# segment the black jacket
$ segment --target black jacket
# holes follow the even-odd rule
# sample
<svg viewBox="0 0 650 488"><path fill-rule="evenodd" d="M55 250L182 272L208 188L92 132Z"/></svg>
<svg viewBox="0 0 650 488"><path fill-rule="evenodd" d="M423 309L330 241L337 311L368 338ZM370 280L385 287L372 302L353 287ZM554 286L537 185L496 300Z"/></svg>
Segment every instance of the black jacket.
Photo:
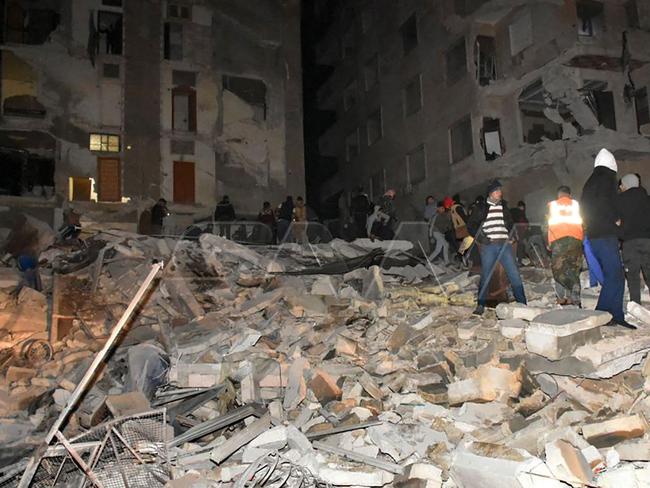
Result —
<svg viewBox="0 0 650 488"><path fill-rule="evenodd" d="M482 227L487 217L489 209L489 204L485 201L477 204L474 208L467 223L467 229L471 236L480 244L484 244L489 242L489 240L482 231ZM510 210L506 201L502 200L501 202L503 209L504 222L509 232L513 229L513 221Z"/></svg>
<svg viewBox="0 0 650 488"><path fill-rule="evenodd" d="M234 221L236 217L233 205L226 201L220 201L217 205L215 210L214 217L214 221Z"/></svg>
<svg viewBox="0 0 650 488"><path fill-rule="evenodd" d="M622 236L623 240L639 239L650 239L650 199L646 191L642 188L632 188L618 195L617 200L617 210L622 221Z"/></svg>
<svg viewBox="0 0 650 488"><path fill-rule="evenodd" d="M616 237L620 236L620 228L615 224L619 218L619 214L617 210L617 174L612 170L602 166L596 167L584 186L580 203L586 234L591 239L599 238Z"/></svg>

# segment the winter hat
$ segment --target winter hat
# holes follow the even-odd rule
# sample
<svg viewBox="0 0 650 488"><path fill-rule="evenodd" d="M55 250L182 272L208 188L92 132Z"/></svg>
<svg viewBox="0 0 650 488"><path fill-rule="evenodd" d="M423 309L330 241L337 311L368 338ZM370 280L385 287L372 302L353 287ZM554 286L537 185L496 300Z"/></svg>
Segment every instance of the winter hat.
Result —
<svg viewBox="0 0 650 488"><path fill-rule="evenodd" d="M454 202L453 198L449 197L451 196L446 196L443 200L443 204L445 208L445 209L449 209L453 206Z"/></svg>
<svg viewBox="0 0 650 488"><path fill-rule="evenodd" d="M640 183L639 180L638 176L634 174L627 174L622 178L621 182L623 186L627 189L636 188L638 188Z"/></svg>
<svg viewBox="0 0 650 488"><path fill-rule="evenodd" d="M499 180L495 179L489 183L487 190L488 195L497 190L498 189L502 188L502 184Z"/></svg>
<svg viewBox="0 0 650 488"><path fill-rule="evenodd" d="M612 170L612 171L616 172L618 171L617 164L616 160L614 156L611 152L604 148L600 150L600 151L596 157L594 167L602 166Z"/></svg>

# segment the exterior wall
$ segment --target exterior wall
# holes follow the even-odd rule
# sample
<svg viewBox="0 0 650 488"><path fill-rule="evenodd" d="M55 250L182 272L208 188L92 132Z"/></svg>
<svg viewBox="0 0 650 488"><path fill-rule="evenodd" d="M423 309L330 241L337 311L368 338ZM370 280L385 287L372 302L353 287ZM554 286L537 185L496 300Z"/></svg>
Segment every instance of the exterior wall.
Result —
<svg viewBox="0 0 650 488"><path fill-rule="evenodd" d="M0 148L6 143L16 148L51 156L56 162L55 185L58 201L68 199L68 177L97 178L97 156L117 156L121 161L122 196L138 201L163 197L172 203L174 194L173 161L191 161L195 163L195 205L176 206L180 212L209 214L220 197L228 193L240 215L256 214L265 199L278 203L288 194L304 194L304 162L302 138L302 111L299 1L257 0L249 2L207 0L177 3L191 7L192 19L172 20L183 25L183 59L176 61L165 60L163 54L167 2L162 0L123 1L124 8L107 7L99 0L42 0L60 13L60 24L41 45L5 42L1 45L3 78L0 102L13 94L32 95L44 106L46 114L42 119L2 114L0 120ZM172 74L175 69L196 73L196 132L183 132L172 129ZM123 55L98 54L92 63L88 45L93 36L90 19L99 10L123 13ZM251 105L223 87L223 75L262 79L267 87L267 118L260 122L254 120ZM89 151L89 133L110 133L122 137L119 153L103 154ZM171 140L194 141L194 154L172 154ZM119 64L120 77L115 79L103 77L103 63ZM13 131L37 131L39 139L12 137ZM49 137L52 143L42 148L42 140Z"/></svg>
<svg viewBox="0 0 650 488"><path fill-rule="evenodd" d="M621 171L636 167L645 179L650 179L650 167L644 164L650 154L650 140L638 134L634 103L625 102L623 94L627 79L616 64L622 49L621 34L627 29L631 58L642 65L631 72L637 89L650 86L650 32L628 27L623 2L604 0L605 29L592 38L578 37L575 0L537 2L527 1L507 2L495 0L477 3L482 6L464 18L454 13L454 1L422 2L407 0L396 2L376 1L374 26L364 34L361 27L362 12L372 7L365 1L350 2L351 11L336 22L319 47L322 63L334 66L334 73L318 92L322 110L337 110L337 123L321 136L321 155L339 160L339 173L325 184L325 196L334 195L341 190L348 192L360 184L368 191L373 174L384 174L386 187L398 189L399 206L403 219L418 218L425 195L432 194L439 198L458 191L467 202L484 193L488 180L497 177L505 180L509 200L529 200L532 204L550 198L560 183L569 183L579 192L593 165L593 157L600 147L609 147L619 158ZM524 89L539 78L554 102L562 102L581 127L581 136L565 123L563 140L526 144L519 107L519 97ZM577 91L585 82L604 81L614 96L617 130L601 127ZM497 79L482 87L476 79L474 41L477 35L494 37L497 55ZM473 155L451 165L449 127L467 115L472 118ZM486 161L481 139L484 118L498 118L505 154L496 160ZM458 82L447 83L445 52L461 39L465 39L467 72ZM422 80L422 110L405 117L403 109L403 89L419 73ZM407 154L423 143L426 153L426 180L413 185L408 179ZM418 17L418 45L408 54L403 53L399 28L414 12ZM383 137L370 147L363 137L367 116L380 106L383 114ZM363 85L363 65L375 53L379 53L381 72L379 85L366 93ZM521 51L513 55L511 49L511 26L529 17L531 29ZM606 56L615 63L607 69L572 67L577 56ZM362 132L360 155L346 163L345 137L357 128ZM344 109L342 95L349 81L358 79L357 102L348 112ZM341 60L340 40L351 27L355 32L354 55ZM639 20L642 27L648 23L645 2L638 1Z"/></svg>

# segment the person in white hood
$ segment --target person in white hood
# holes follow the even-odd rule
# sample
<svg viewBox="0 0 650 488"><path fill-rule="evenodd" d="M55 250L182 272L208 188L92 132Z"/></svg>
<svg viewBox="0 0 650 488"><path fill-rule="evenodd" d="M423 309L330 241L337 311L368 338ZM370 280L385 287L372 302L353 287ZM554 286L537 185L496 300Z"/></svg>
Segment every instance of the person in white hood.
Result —
<svg viewBox="0 0 650 488"><path fill-rule="evenodd" d="M628 328L637 328L625 321L623 309L625 282L625 274L619 248L620 229L617 223L620 217L617 207L617 163L613 154L606 149L601 149L595 159L594 170L592 174L584 185L581 202L581 206L585 229L594 256L603 271L603 285L596 308L598 310L609 312L613 318L612 325L618 325Z"/></svg>

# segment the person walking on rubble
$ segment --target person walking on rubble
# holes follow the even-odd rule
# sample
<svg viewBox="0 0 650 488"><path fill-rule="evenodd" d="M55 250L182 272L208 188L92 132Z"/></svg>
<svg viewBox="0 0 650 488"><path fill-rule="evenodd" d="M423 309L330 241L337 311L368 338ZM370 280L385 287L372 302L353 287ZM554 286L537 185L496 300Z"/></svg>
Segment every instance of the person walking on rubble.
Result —
<svg viewBox="0 0 650 488"><path fill-rule="evenodd" d="M493 180L487 188L488 197L486 202L477 205L467 224L469 234L473 237L478 245L481 259L481 270L478 294L477 305L474 315L483 315L487 300L487 295L490 281L497 263L501 263L510 282L515 299L518 303L527 304L523 284L512 249L510 234L513 228L513 221L506 201L502 199L502 184L497 180Z"/></svg>
<svg viewBox="0 0 650 488"><path fill-rule="evenodd" d="M620 229L618 225L619 215L617 208L617 163L613 154L603 147L595 158L594 169L592 174L584 185L581 202L586 235L589 239L593 255L603 271L603 284L596 308L597 310L609 312L613 318L611 325L618 325L632 329L637 328L625 321L623 306L625 282L624 269L619 249L619 241Z"/></svg>
<svg viewBox="0 0 650 488"><path fill-rule="evenodd" d="M639 178L634 174L627 174L621 180L621 192L617 198L617 207L621 221L623 242L622 247L623 260L625 267L630 297L631 301L641 304L641 282L640 277L642 273L646 283L650 289L650 199L645 189L640 186Z"/></svg>
<svg viewBox="0 0 650 488"><path fill-rule="evenodd" d="M277 217L277 239L279 243L284 242L287 237L287 234L290 226L293 219L293 212L294 206L293 197L288 195L285 200L279 207Z"/></svg>
<svg viewBox="0 0 650 488"><path fill-rule="evenodd" d="M452 226L450 215L444 208L444 204L441 200L437 205L436 213L429 221L429 238L431 242L435 247L428 259L432 263L436 258L442 252L444 264L449 266L449 244L446 239L445 235Z"/></svg>
<svg viewBox="0 0 650 488"><path fill-rule="evenodd" d="M584 235L579 203L571 197L571 189L567 186L558 187L557 199L548 203L547 221L548 225L548 242L551 252L551 267L556 290L558 305L575 305L580 306L580 273L583 255L582 248Z"/></svg>

